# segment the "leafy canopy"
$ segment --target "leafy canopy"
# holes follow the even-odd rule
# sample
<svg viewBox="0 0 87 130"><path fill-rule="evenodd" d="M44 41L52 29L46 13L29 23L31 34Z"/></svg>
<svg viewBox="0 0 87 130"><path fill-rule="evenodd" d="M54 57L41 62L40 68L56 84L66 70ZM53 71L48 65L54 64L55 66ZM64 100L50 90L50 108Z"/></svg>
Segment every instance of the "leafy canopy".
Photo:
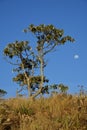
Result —
<svg viewBox="0 0 87 130"><path fill-rule="evenodd" d="M8 93L4 90L2 89L0 89L0 90L0 97L4 96L4 95Z"/></svg>
<svg viewBox="0 0 87 130"><path fill-rule="evenodd" d="M16 41L12 43L10 43L5 47L4 52L5 57L6 57L11 60L7 62L17 66L13 71L17 73L15 77L14 76L13 81L17 82L22 87L27 86L28 92L29 90L31 97L32 95L32 91L35 91L37 87L38 90L35 95L36 96L41 93L47 92L48 88L48 85L45 86L44 84L45 82L48 83L48 79L46 79L44 72L44 70L47 64L45 59L45 55L46 55L54 50L57 46L62 45L64 45L67 41L74 42L74 39L70 36L64 36L64 31L63 29L59 29L55 27L52 25L47 25L41 24L38 26L36 26L32 24L26 29L24 29L24 32L27 33L27 32L32 33L36 40L35 47L32 46L32 44L30 45L29 41ZM64 87L62 84L61 91L65 91L64 88ZM34 72L36 72L37 69L38 74ZM15 63L11 62L14 61L15 61Z"/></svg>

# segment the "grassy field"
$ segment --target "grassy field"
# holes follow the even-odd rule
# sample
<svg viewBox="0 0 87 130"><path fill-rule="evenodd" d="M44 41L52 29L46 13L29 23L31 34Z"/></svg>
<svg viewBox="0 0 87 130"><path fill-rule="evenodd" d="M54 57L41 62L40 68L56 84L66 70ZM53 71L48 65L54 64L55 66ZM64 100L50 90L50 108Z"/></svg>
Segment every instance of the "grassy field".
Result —
<svg viewBox="0 0 87 130"><path fill-rule="evenodd" d="M42 98L34 100L34 101L24 98L13 98L2 101L0 101L0 130L87 130L87 97L80 96L64 95L58 94L46 99L47 98Z"/></svg>

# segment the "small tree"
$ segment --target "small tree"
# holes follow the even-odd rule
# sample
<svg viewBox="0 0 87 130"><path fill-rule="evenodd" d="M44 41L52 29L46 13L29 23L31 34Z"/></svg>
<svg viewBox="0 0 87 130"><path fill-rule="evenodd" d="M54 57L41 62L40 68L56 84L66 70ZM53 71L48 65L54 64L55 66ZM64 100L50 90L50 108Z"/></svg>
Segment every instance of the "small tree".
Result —
<svg viewBox="0 0 87 130"><path fill-rule="evenodd" d="M45 78L44 71L45 66L46 68L46 63L45 56L49 53L53 51L58 45L63 45L68 41L73 42L74 40L72 37L68 36L64 36L64 31L56 28L52 25L47 25L42 24L38 26L31 24L28 28L23 31L26 32L32 32L35 36L36 40L37 38L36 45L34 51L33 51L31 46L30 46L28 41L23 41L19 42L17 41L13 43L8 44L6 48L4 50L4 55L12 60L14 58L15 61L16 59L16 63L9 62L14 65L15 65L19 66L13 71L17 72L16 78L15 76L13 79L13 81L18 82L22 87L26 85L30 94L28 95L35 97L41 93L48 92L48 86L44 86L44 82L48 82L49 81ZM35 75L35 73L34 73L36 69L40 69L40 73L39 75ZM35 95L32 96L32 92L33 90L34 92L37 87L38 91L33 94Z"/></svg>
<svg viewBox="0 0 87 130"><path fill-rule="evenodd" d="M38 67L37 66L37 61L35 61L34 56L34 54L31 47L30 46L28 41L21 41L19 42L17 41L13 43L9 43L5 49L4 50L4 55L10 59L11 59L11 62L7 61L11 64L17 66L17 68L13 69L14 72L18 72L17 73L16 77L13 78L13 81L17 82L22 88L21 91L23 88L23 86L26 86L29 92L29 95L31 95L31 86L30 88L31 82L30 84L31 80L32 76L33 78L34 68ZM12 60L14 61L15 59L15 63L12 62Z"/></svg>
<svg viewBox="0 0 87 130"><path fill-rule="evenodd" d="M15 77L14 76L13 81L17 82L21 87L21 89L19 90L17 90L17 92L21 92L24 88L25 90L25 85L27 90L28 88L29 96L32 96L32 91L35 91L36 86L38 89L38 83L39 85L41 80L40 76L38 76L34 75L35 68L36 70L39 66L39 62L36 58L33 51L32 52L32 48L30 46L28 41L16 41L12 43L9 43L4 50L4 55L6 56L6 60L11 64L17 66L17 67L13 69L14 70L12 71L17 73ZM46 80L44 76L44 82L48 81Z"/></svg>
<svg viewBox="0 0 87 130"><path fill-rule="evenodd" d="M28 28L24 30L26 32L31 31L35 36L37 40L36 44L37 46L36 45L37 51L37 57L40 63L40 72L41 78L40 89L40 93L43 88L44 84L44 79L43 81L44 77L44 68L46 64L45 60L45 56L49 53L53 51L58 45L64 45L67 41L74 42L74 39L70 36L64 36L64 30L61 30L56 28L52 25L47 25L47 26L43 24L39 25L40 26L36 26L32 24L28 27Z"/></svg>
<svg viewBox="0 0 87 130"><path fill-rule="evenodd" d="M59 84L58 87L60 91L60 92L64 94L68 91L69 87L64 85L65 84Z"/></svg>
<svg viewBox="0 0 87 130"><path fill-rule="evenodd" d="M0 97L1 97L7 94L7 92L5 90L1 89L0 90Z"/></svg>

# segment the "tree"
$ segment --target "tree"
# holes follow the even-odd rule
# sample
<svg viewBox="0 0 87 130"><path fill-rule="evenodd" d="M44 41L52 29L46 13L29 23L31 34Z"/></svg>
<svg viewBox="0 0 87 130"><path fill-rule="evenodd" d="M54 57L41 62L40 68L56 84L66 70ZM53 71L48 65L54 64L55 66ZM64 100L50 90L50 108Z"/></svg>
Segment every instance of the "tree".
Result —
<svg viewBox="0 0 87 130"><path fill-rule="evenodd" d="M27 85L28 89L30 93L30 97L31 95L32 97L31 90L35 90L35 89L37 85L38 90L33 96L34 97L36 97L38 94L43 93L48 91L48 85L44 86L44 82L48 82L49 81L45 78L44 71L44 70L47 64L45 58L46 55L51 52L59 45L64 45L67 41L74 42L74 39L70 36L64 36L64 31L56 28L52 25L46 25L42 24L38 26L32 24L26 29L24 29L24 32L30 32L34 34L36 41L37 39L35 49L37 49L33 51L31 47L30 48L29 43L28 41L24 41L20 42L16 41L15 43L10 43L4 50L4 54L11 59L13 59L13 57L17 58L16 62L18 62L17 65L19 66L15 71L19 72L17 73L19 74L15 77L17 78L13 78L14 81L19 82L21 86ZM34 74L35 69L39 69L40 71L40 72L39 76ZM35 88L34 86L35 83ZM20 60L20 64L19 62Z"/></svg>
<svg viewBox="0 0 87 130"><path fill-rule="evenodd" d="M1 97L7 94L7 92L5 90L1 89L0 90L0 97Z"/></svg>
<svg viewBox="0 0 87 130"><path fill-rule="evenodd" d="M65 94L69 88L67 88L69 87L64 85L64 84L59 84L58 87L61 93Z"/></svg>
<svg viewBox="0 0 87 130"><path fill-rule="evenodd" d="M4 55L6 56L6 60L11 64L17 66L17 67L13 69L14 70L12 71L17 73L15 77L14 76L13 81L17 82L21 87L21 89L19 90L17 90L17 92L21 92L24 88L25 90L25 85L27 90L28 88L29 96L32 96L32 92L35 91L36 88L38 88L38 83L39 85L41 80L40 76L36 75L38 76L34 75L34 70L38 68L39 66L39 62L36 58L33 51L32 50L31 46L30 46L28 41L16 41L12 43L9 43L4 50ZM44 76L44 82L48 82L47 81ZM9 60L10 58L10 62Z"/></svg>
<svg viewBox="0 0 87 130"><path fill-rule="evenodd" d="M59 45L64 45L67 41L74 42L74 39L72 37L68 36L62 36L64 35L64 31L56 28L52 25L47 25L47 26L43 24L42 24L38 26L34 26L32 23L28 28L24 30L26 32L30 31L34 34L37 39L37 52L38 52L37 56L40 63L40 70L41 80L40 89L42 89L44 85L43 79L44 75L44 74L45 58L44 58L47 53L49 53L54 50L54 48L58 46Z"/></svg>

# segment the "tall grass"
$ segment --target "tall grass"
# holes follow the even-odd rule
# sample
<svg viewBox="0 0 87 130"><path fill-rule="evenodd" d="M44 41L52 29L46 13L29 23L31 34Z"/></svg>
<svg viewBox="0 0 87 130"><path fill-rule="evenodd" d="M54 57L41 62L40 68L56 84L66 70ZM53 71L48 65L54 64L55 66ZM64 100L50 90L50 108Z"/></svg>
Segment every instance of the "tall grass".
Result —
<svg viewBox="0 0 87 130"><path fill-rule="evenodd" d="M0 107L0 130L87 130L87 97L81 97L69 95L65 95L57 94L59 95L55 95L49 98L43 98L37 99L33 101L25 98L19 98L11 99L4 101Z"/></svg>

